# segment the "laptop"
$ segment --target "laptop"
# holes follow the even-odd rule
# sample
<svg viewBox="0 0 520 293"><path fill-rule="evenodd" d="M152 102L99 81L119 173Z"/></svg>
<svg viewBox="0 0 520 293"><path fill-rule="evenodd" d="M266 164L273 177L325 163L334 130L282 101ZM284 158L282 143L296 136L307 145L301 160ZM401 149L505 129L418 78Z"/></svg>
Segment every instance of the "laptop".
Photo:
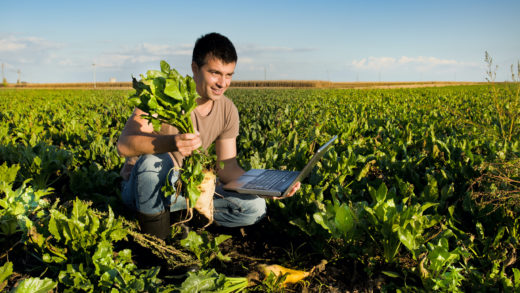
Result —
<svg viewBox="0 0 520 293"><path fill-rule="evenodd" d="M223 189L233 191L240 193L279 197L284 196L290 191L293 185L307 177L312 169L330 148L338 136L336 135L326 143L320 147L306 165L302 171L269 170L261 169L252 169L248 171L236 180L223 185Z"/></svg>

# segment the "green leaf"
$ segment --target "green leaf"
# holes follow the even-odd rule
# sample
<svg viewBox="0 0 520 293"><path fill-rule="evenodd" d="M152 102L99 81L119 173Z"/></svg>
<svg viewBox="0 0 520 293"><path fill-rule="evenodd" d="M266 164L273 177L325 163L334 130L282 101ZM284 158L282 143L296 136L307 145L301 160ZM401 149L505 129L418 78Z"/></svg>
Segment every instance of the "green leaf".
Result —
<svg viewBox="0 0 520 293"><path fill-rule="evenodd" d="M385 200L386 198L387 192L388 194L388 189L385 183L381 183L376 193L376 198L377 202L380 202Z"/></svg>
<svg viewBox="0 0 520 293"><path fill-rule="evenodd" d="M409 229L400 227L398 229L399 240L412 252L418 248L416 243L415 238L416 235L413 235Z"/></svg>
<svg viewBox="0 0 520 293"><path fill-rule="evenodd" d="M222 235L217 236L214 241L217 246L220 245L220 244L228 239L232 238L231 237L230 235L220 234Z"/></svg>
<svg viewBox="0 0 520 293"><path fill-rule="evenodd" d="M180 91L178 86L178 82L176 80L168 79L166 82L164 90L164 93L173 99L181 101L183 97Z"/></svg>
<svg viewBox="0 0 520 293"><path fill-rule="evenodd" d="M382 271L382 273L390 277L394 278L398 278L401 276L397 273L392 271Z"/></svg>
<svg viewBox="0 0 520 293"><path fill-rule="evenodd" d="M330 233L332 233L331 228L326 224L322 214L319 212L317 212L313 214L313 218L316 223L317 223Z"/></svg>
<svg viewBox="0 0 520 293"><path fill-rule="evenodd" d="M83 264L76 265L68 264L67 263L66 270L60 271L58 278L59 282L73 289L80 289L88 292L93 290L94 286L91 282L86 276L87 275L83 268Z"/></svg>
<svg viewBox="0 0 520 293"><path fill-rule="evenodd" d="M360 172L358 174L356 177L357 182L358 181L362 181L360 180L362 179L367 175L369 171L371 166L377 161L373 160L370 160L372 161L367 162Z"/></svg>
<svg viewBox="0 0 520 293"><path fill-rule="evenodd" d="M155 79L156 78L167 78L167 74L162 72L163 71L152 70L148 70L146 73L146 79L151 80Z"/></svg>
<svg viewBox="0 0 520 293"><path fill-rule="evenodd" d="M0 191L2 191L6 194L12 190L12 185L16 178L18 172L20 168L20 165L16 165L8 166L6 162L4 162L0 167Z"/></svg>
<svg viewBox="0 0 520 293"><path fill-rule="evenodd" d="M158 109L159 105L158 105L156 96L154 95L155 96L150 96L150 98L147 103L147 105L150 111L153 110Z"/></svg>
<svg viewBox="0 0 520 293"><path fill-rule="evenodd" d="M160 120L153 118L149 120L151 121L150 122L152 123L154 131L159 132L162 126L162 122Z"/></svg>
<svg viewBox="0 0 520 293"><path fill-rule="evenodd" d="M0 268L0 287L3 282L6 281L13 272L13 263L11 262L7 262L1 267ZM1 291L1 287L0 289Z"/></svg>
<svg viewBox="0 0 520 293"><path fill-rule="evenodd" d="M190 202L190 206L194 207L201 193L199 189L198 190L197 185L195 182L191 181L190 180L188 184L187 184L186 188Z"/></svg>
<svg viewBox="0 0 520 293"><path fill-rule="evenodd" d="M514 277L514 280L515 288L520 288L520 270L516 268L512 268L513 273Z"/></svg>
<svg viewBox="0 0 520 293"><path fill-rule="evenodd" d="M211 271L206 271L202 270L196 273L188 272L188 277L182 284L180 290L181 293L202 292L207 292L214 291L218 288L216 284L219 276L213 268Z"/></svg>
<svg viewBox="0 0 520 293"><path fill-rule="evenodd" d="M29 278L21 281L18 286L17 286L10 292L17 293L45 293L50 291L54 289L58 284L52 280L47 278L43 279L35 278Z"/></svg>
<svg viewBox="0 0 520 293"><path fill-rule="evenodd" d="M247 278L242 278L238 277L234 278L229 278L222 274L219 274L213 269L209 270L202 270L195 273L188 272L188 277L182 284L180 288L176 288L182 293L201 292L217 292L221 293L240 292L245 289L248 285Z"/></svg>
<svg viewBox="0 0 520 293"><path fill-rule="evenodd" d="M107 241L102 241L97 245L97 249L92 257L92 261L95 267L95 274L100 275L104 272L110 270L114 266L112 245Z"/></svg>
<svg viewBox="0 0 520 293"><path fill-rule="evenodd" d="M168 74L170 71L170 66L166 61L162 60L160 62L160 67L162 72L166 74Z"/></svg>
<svg viewBox="0 0 520 293"><path fill-rule="evenodd" d="M190 231L187 236L187 237L181 240L181 245L186 248L193 252L198 257L196 258L200 259L202 251L202 246L203 242L202 237L195 232L194 231Z"/></svg>
<svg viewBox="0 0 520 293"><path fill-rule="evenodd" d="M348 207L345 203L340 206L336 207L335 208L335 223L337 228L345 235L346 235L353 230L354 226L354 218L351 210L349 206Z"/></svg>

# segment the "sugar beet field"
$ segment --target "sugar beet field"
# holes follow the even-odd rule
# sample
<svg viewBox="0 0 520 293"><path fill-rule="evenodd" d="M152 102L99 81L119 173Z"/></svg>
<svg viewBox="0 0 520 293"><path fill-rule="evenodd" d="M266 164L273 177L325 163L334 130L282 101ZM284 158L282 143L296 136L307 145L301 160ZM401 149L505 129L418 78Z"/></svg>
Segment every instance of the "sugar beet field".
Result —
<svg viewBox="0 0 520 293"><path fill-rule="evenodd" d="M268 216L258 224L242 229L201 228L195 221L188 223L189 231L173 225L170 237L165 243L140 232L134 215L124 208L120 196L120 169L124 161L116 151L117 139L132 109L127 101L133 90L110 90L2 89L0 96L0 291L32 292L396 292L444 291L449 292L503 292L520 290L520 267L517 258L520 236L520 103L517 83L510 84L404 89L230 89L227 94L238 107L241 119L237 158L244 169L257 168L300 169L321 144L338 134L339 140L303 183L300 191L292 198L268 202ZM291 270L266 274L267 265L278 265Z"/></svg>

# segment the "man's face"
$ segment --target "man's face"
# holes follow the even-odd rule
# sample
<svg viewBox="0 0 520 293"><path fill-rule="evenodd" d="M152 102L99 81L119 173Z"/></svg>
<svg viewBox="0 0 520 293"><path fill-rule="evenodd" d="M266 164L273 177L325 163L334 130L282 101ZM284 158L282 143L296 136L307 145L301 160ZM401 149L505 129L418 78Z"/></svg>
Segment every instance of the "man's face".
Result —
<svg viewBox="0 0 520 293"><path fill-rule="evenodd" d="M236 64L235 62L229 63L223 63L220 59L212 57L206 57L206 63L200 67L193 61L192 64L193 77L196 83L196 88L199 95L204 99L216 100L221 97L230 85Z"/></svg>

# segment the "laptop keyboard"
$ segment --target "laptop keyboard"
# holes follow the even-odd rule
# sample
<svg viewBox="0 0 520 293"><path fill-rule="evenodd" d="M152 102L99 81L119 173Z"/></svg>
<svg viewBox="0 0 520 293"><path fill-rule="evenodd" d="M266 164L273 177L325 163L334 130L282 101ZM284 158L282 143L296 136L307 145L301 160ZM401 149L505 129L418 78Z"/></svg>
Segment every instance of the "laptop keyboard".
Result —
<svg viewBox="0 0 520 293"><path fill-rule="evenodd" d="M267 190L277 185L281 185L283 184L292 178L294 174L290 172L281 172L277 170L265 170L260 176L244 185L243 187L249 189L256 189Z"/></svg>

